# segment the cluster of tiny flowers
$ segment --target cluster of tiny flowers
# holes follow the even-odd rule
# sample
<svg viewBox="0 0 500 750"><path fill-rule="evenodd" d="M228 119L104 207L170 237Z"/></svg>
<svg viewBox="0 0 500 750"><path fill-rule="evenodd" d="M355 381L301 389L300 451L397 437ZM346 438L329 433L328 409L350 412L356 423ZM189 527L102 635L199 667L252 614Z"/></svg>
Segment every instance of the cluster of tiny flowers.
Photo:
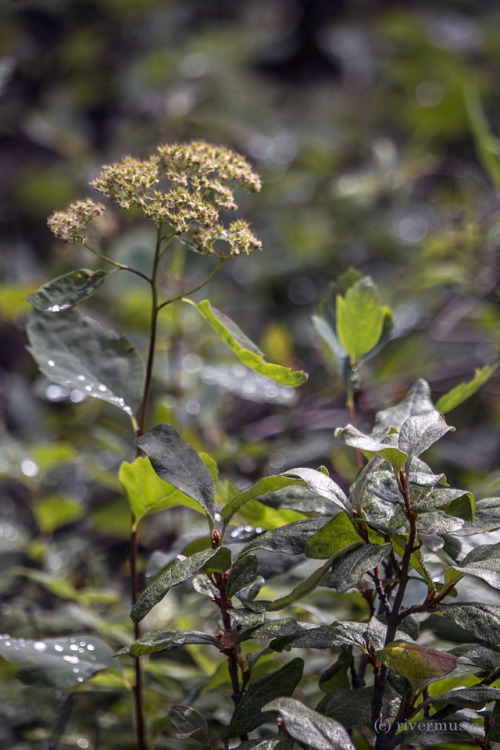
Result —
<svg viewBox="0 0 500 750"><path fill-rule="evenodd" d="M105 206L90 199L86 199L77 201L69 206L68 210L55 212L48 218L48 226L57 238L73 244L79 243L82 244L86 242L86 234L87 224L94 218L103 214L105 210Z"/></svg>
<svg viewBox="0 0 500 750"><path fill-rule="evenodd" d="M191 247L199 252L217 254L213 245L219 240L229 245L231 256L261 248L261 244L242 220L233 222L227 229L220 223L219 210L237 210L232 189L239 187L253 191L260 191L261 181L244 157L227 148L198 141L190 143L159 146L155 155L143 160L127 156L120 162L104 166L98 176L90 183L93 188L124 209L139 208L145 216L159 225L166 224L178 235L188 233L192 240ZM80 201L65 212L59 212L49 219L49 226L59 238L72 242L85 242L85 223L105 209L91 201ZM91 205L96 207L95 212L83 224L77 220L76 206ZM167 183L165 191L159 183L163 178Z"/></svg>

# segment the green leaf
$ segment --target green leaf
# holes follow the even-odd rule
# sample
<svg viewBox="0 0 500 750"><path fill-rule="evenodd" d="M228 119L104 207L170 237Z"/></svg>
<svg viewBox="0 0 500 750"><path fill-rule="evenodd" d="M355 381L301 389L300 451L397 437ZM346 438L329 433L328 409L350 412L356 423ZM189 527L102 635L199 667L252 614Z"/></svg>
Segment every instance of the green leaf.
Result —
<svg viewBox="0 0 500 750"><path fill-rule="evenodd" d="M465 630L473 634L477 639L494 644L500 643L500 606L473 602L471 603L457 603L441 604L438 611L446 618Z"/></svg>
<svg viewBox="0 0 500 750"><path fill-rule="evenodd" d="M441 722L433 722L432 717L427 720L400 722L400 728L406 731L415 728L406 735L403 744L418 748L437 745L448 748L462 748L464 744L476 744L472 734L461 728L462 721L458 720L453 722L448 719ZM451 729L441 729L442 726L450 726L451 723Z"/></svg>
<svg viewBox="0 0 500 750"><path fill-rule="evenodd" d="M398 444L400 449L408 455L407 463L410 464L412 458L417 457L437 441L450 430L454 431L454 428L446 424L444 417L437 411L435 410L426 414L409 417L403 424L400 430Z"/></svg>
<svg viewBox="0 0 500 750"><path fill-rule="evenodd" d="M462 708L480 708L487 703L500 700L500 689L478 685L470 687L464 687L449 691L429 698L421 705L430 705L437 707L448 705L453 705Z"/></svg>
<svg viewBox="0 0 500 750"><path fill-rule="evenodd" d="M45 534L51 534L56 530L81 518L85 512L82 504L73 498L61 496L50 496L42 499L33 504L32 509L41 532Z"/></svg>
<svg viewBox="0 0 500 750"><path fill-rule="evenodd" d="M196 304L190 300L186 300L197 309L219 337L233 352L243 364L259 374L272 380L279 385L296 387L301 385L307 380L307 375L301 371L293 371L289 368L265 362L263 353L258 348L241 330L231 319L215 308L213 308L208 300L203 300Z"/></svg>
<svg viewBox="0 0 500 750"><path fill-rule="evenodd" d="M275 476L266 477L260 480L254 485L232 498L224 507L221 512L222 517L226 525L234 515L243 505L251 500L267 493L280 488L300 483L296 480L287 476L279 475Z"/></svg>
<svg viewBox="0 0 500 750"><path fill-rule="evenodd" d="M377 652L377 658L390 669L406 678L410 683L414 691L419 691L432 681L438 680L454 671L457 665L457 657L448 653L416 644L399 641L395 641Z"/></svg>
<svg viewBox="0 0 500 750"><path fill-rule="evenodd" d="M500 141L492 133L482 106L477 86L466 80L464 84L464 94L466 109L477 155L482 166L496 189L500 189Z"/></svg>
<svg viewBox="0 0 500 750"><path fill-rule="evenodd" d="M144 618L158 602L162 600L171 588L190 578L216 556L224 555L224 563L230 563L230 551L223 548L203 550L189 557L177 560L164 572L157 576L154 580L143 592L132 608L130 616L134 622L138 622Z"/></svg>
<svg viewBox="0 0 500 750"><path fill-rule="evenodd" d="M480 578L488 583L495 588L500 589L500 543L495 544L476 546L459 564L447 569L445 576L445 584L464 575L471 575Z"/></svg>
<svg viewBox="0 0 500 750"><path fill-rule="evenodd" d="M290 695L298 684L302 676L304 664L303 659L297 658L286 664L278 670L255 682L251 682L235 710L226 734L228 738L245 735L273 718L273 714L261 712L265 705L277 697Z"/></svg>
<svg viewBox="0 0 500 750"><path fill-rule="evenodd" d="M322 527L322 529L308 539L305 548L305 552L308 557L323 559L333 557L343 550L347 550L364 543L363 542L345 511L340 513Z"/></svg>
<svg viewBox="0 0 500 750"><path fill-rule="evenodd" d="M430 490L426 487L412 485L410 488L410 497L412 509L417 513L431 512L437 509L445 509L448 514L463 518L463 513L471 519L471 511L473 514L474 502L471 493L456 489L439 487L441 488Z"/></svg>
<svg viewBox="0 0 500 750"><path fill-rule="evenodd" d="M494 365L487 365L480 369L475 369L475 374L473 379L467 382L463 382L439 398L436 404L436 409L442 413L446 413L455 408L469 398L480 389L485 382L491 377L498 367L498 363Z"/></svg>
<svg viewBox="0 0 500 750"><path fill-rule="evenodd" d="M58 313L73 307L96 293L103 283L109 272L101 270L92 271L87 269L80 269L55 278L27 297L27 301L39 310L47 312Z"/></svg>
<svg viewBox="0 0 500 750"><path fill-rule="evenodd" d="M423 379L419 379L410 389L402 400L396 405L384 410L379 411L376 416L374 428L372 435L384 433L391 429L395 429L399 431L403 424L408 418L429 413L435 409L431 399L431 392L428 383Z"/></svg>
<svg viewBox="0 0 500 750"><path fill-rule="evenodd" d="M299 555L303 553L309 537L315 533L325 525L326 521L324 518L314 518L301 520L263 533L259 535L254 539L247 543L238 554L238 558L260 548L261 549L293 555Z"/></svg>
<svg viewBox="0 0 500 750"><path fill-rule="evenodd" d="M319 584L324 575L331 565L331 558L324 565L317 569L309 576L298 584L289 594L281 598L267 604L267 611L279 611L295 601L311 593Z"/></svg>
<svg viewBox="0 0 500 750"><path fill-rule="evenodd" d="M389 462L397 472L405 463L408 455L394 444L394 439L391 443L391 435L381 440L365 434L360 431L352 425L348 425L344 428L338 428L335 432L335 437L340 438L346 445L358 449L365 455L370 458L376 455Z"/></svg>
<svg viewBox="0 0 500 750"><path fill-rule="evenodd" d="M113 651L99 639L85 635L79 635L62 638L46 638L38 640L29 640L12 638L7 635L0 635L0 655L7 661L22 668L15 674L23 683L40 687L69 688L84 682L97 673L105 669L117 670L119 666L114 657Z"/></svg>
<svg viewBox="0 0 500 750"><path fill-rule="evenodd" d="M329 585L340 593L344 593L357 585L364 574L368 571L373 569L382 562L385 557L391 552L392 548L390 543L384 544L366 544L351 550L341 557L334 560L332 567Z"/></svg>
<svg viewBox="0 0 500 750"><path fill-rule="evenodd" d="M322 471L301 467L288 470L284 475L288 476L299 477L305 484L307 489L332 503L332 512L336 512L337 507L351 511L349 501L341 488L326 474Z"/></svg>
<svg viewBox="0 0 500 750"><path fill-rule="evenodd" d="M344 648L340 653L334 663L328 668L320 674L319 681L319 686L323 693L329 694L340 689L350 689L350 681L349 677L351 673L352 661L352 654L350 648ZM318 707L320 713L327 713ZM330 717L339 720L337 716Z"/></svg>
<svg viewBox="0 0 500 750"><path fill-rule="evenodd" d="M215 485L211 474L194 448L182 439L174 428L170 425L164 423L156 425L151 431L136 440L136 444L149 458L154 469L158 476L195 501L203 508L212 523L214 518L214 499Z"/></svg>
<svg viewBox="0 0 500 750"><path fill-rule="evenodd" d="M389 308L380 305L378 293L374 284L369 277L364 277L348 289L344 297L338 295L336 302L336 331L339 342L348 355L351 365L359 363L360 359L374 348L381 338L385 319L391 316Z"/></svg>
<svg viewBox="0 0 500 750"><path fill-rule="evenodd" d="M82 317L77 311L69 310L56 315L32 309L28 317L27 334L31 345L29 349L43 374L50 380L58 384L82 391L86 395L98 398L116 406L131 416L137 411L142 399L144 373L141 359L133 346L126 338L118 336L114 331L107 329L91 317Z"/></svg>
<svg viewBox="0 0 500 750"><path fill-rule="evenodd" d="M265 711L274 710L279 712L283 719L287 733L299 742L303 742L312 750L356 750L346 730L340 723L309 708L299 701L292 698L278 698L264 706Z"/></svg>
<svg viewBox="0 0 500 750"><path fill-rule="evenodd" d="M236 560L229 573L226 589L226 595L230 598L239 591L249 585L255 578L257 571L258 561L256 556L250 554Z"/></svg>
<svg viewBox="0 0 500 750"><path fill-rule="evenodd" d="M317 707L318 712L337 721L347 728L357 727L371 724L371 703L373 696L373 687L364 687L353 690L348 688L332 690L320 702ZM383 716L391 716L397 713L397 709L400 699L389 687L385 689L383 699Z"/></svg>
<svg viewBox="0 0 500 750"><path fill-rule="evenodd" d="M475 501L474 519L473 523L465 523L461 529L454 531L455 535L462 536L468 536L472 534L483 533L489 531L494 531L500 528L500 497L490 497Z"/></svg>
<svg viewBox="0 0 500 750"><path fill-rule="evenodd" d="M132 656L137 656L164 651L169 651L185 645L195 644L210 645L219 648L219 642L215 636L207 633L189 630L179 630L173 631L159 630L145 634L129 647L120 650L117 655L123 655L128 654Z"/></svg>
<svg viewBox="0 0 500 750"><path fill-rule="evenodd" d="M197 710L190 706L177 705L170 708L169 712L169 716L177 731L176 736L180 740L189 739L195 740L203 744L208 743L208 726L206 720Z"/></svg>
<svg viewBox="0 0 500 750"><path fill-rule="evenodd" d="M288 486L274 492L270 492L260 499L260 502L269 507L281 510L294 510L303 513L312 513L315 515L322 514L330 517L338 512L338 507L329 498L320 496L306 487L301 482L294 485Z"/></svg>
<svg viewBox="0 0 500 750"><path fill-rule="evenodd" d="M152 466L149 458L142 456L137 458L131 463L123 462L120 467L118 476L127 497L131 510L135 527L146 516L164 509L179 506L188 507L200 513L205 513L198 502L192 499L168 483L164 481L157 475Z"/></svg>

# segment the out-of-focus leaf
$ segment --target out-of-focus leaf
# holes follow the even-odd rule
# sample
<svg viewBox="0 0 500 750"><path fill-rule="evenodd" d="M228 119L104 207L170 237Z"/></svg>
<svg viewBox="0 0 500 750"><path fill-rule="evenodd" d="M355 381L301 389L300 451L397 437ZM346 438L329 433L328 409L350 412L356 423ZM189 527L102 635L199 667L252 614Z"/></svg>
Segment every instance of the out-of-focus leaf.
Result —
<svg viewBox="0 0 500 750"><path fill-rule="evenodd" d="M231 319L215 308L213 308L208 300L203 300L198 303L186 300L196 308L217 334L233 352L243 364L259 374L272 380L279 385L296 387L301 385L307 380L307 375L301 371L293 371L289 368L265 362L263 354L258 348L241 330Z"/></svg>
<svg viewBox="0 0 500 750"><path fill-rule="evenodd" d="M51 534L57 529L73 522L81 518L84 514L84 509L80 503L72 497L56 496L42 498L33 505L33 512L42 533Z"/></svg>
<svg viewBox="0 0 500 750"><path fill-rule="evenodd" d="M34 307L41 311L57 313L73 307L96 293L103 283L109 272L101 270L92 271L87 269L80 269L58 277L45 284L35 292L29 295L27 299Z"/></svg>
<svg viewBox="0 0 500 750"><path fill-rule="evenodd" d="M299 701L292 698L278 698L264 706L264 711L274 710L279 711L283 719L285 727L289 735L300 742L306 743L309 748L316 750L356 750L346 730L340 723L309 708Z"/></svg>
<svg viewBox="0 0 500 750"><path fill-rule="evenodd" d="M203 509L212 523L214 518L214 497L215 487L213 478L206 466L194 448L181 438L175 429L170 425L163 423L157 425L149 432L137 439L136 443L143 452L148 456L155 471L160 478L197 502Z"/></svg>
<svg viewBox="0 0 500 750"><path fill-rule="evenodd" d="M278 611L284 608L293 602L311 593L319 584L321 580L331 565L331 558L324 565L317 569L309 576L303 580L287 595L267 604L267 611Z"/></svg>
<svg viewBox="0 0 500 750"><path fill-rule="evenodd" d="M302 676L304 664L303 659L295 658L276 671L257 681L250 684L236 708L225 736L230 738L249 733L273 717L269 712L261 712L265 705L277 697L290 695L298 684Z"/></svg>
<svg viewBox="0 0 500 750"><path fill-rule="evenodd" d="M42 687L68 688L83 683L95 674L105 669L117 670L119 666L111 649L99 639L85 635L78 635L67 638L46 638L38 640L28 640L2 635L0 639L0 656L11 663L21 667L15 675L26 684Z"/></svg>
<svg viewBox="0 0 500 750"><path fill-rule="evenodd" d="M193 739L205 745L208 741L208 726L206 720L197 710L190 706L176 705L169 710L169 716L177 731L176 735L178 739Z"/></svg>
<svg viewBox="0 0 500 750"><path fill-rule="evenodd" d="M380 305L378 293L372 279L365 277L349 288L344 297L338 294L336 302L336 331L339 342L348 355L351 365L359 363L362 357L376 347L382 334L385 319L392 317L389 308Z"/></svg>
<svg viewBox="0 0 500 750"><path fill-rule="evenodd" d="M436 404L436 409L442 413L446 413L455 408L469 398L480 389L485 382L492 376L498 367L498 364L494 365L487 365L480 369L476 369L474 377L471 381L463 382L439 398Z"/></svg>
<svg viewBox="0 0 500 750"><path fill-rule="evenodd" d="M130 646L120 650L117 655L122 655L129 654L133 656L139 656L146 654L155 653L161 651L169 651L182 646L192 644L198 644L211 645L219 648L219 642L215 636L207 633L189 630L180 630L172 631L160 630L147 633Z"/></svg>
<svg viewBox="0 0 500 750"><path fill-rule="evenodd" d="M279 475L266 477L260 480L254 485L237 495L225 505L221 512L222 517L227 524L236 512L246 503L255 498L268 492L299 483L298 480L288 477Z"/></svg>
<svg viewBox="0 0 500 750"><path fill-rule="evenodd" d="M31 345L29 349L43 374L50 380L58 384L82 391L86 395L98 398L116 406L131 416L135 413L141 403L144 374L142 361L132 344L126 338L118 336L114 331L104 328L94 319L81 316L76 310L68 310L56 315L33 309L28 316L27 334Z"/></svg>

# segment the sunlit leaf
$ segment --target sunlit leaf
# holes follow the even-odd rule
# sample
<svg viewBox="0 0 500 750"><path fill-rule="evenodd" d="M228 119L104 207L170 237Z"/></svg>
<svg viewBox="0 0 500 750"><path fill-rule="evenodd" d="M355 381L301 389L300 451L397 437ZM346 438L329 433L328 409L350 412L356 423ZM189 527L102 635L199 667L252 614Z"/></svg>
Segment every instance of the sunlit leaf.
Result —
<svg viewBox="0 0 500 750"><path fill-rule="evenodd" d="M336 302L336 323L337 335L339 342L348 355L352 366L356 363L365 355L377 345L382 335L385 319L392 317L389 308L380 305L378 293L374 284L369 277L365 277L349 288L344 296L338 295Z"/></svg>
<svg viewBox="0 0 500 750"><path fill-rule="evenodd" d="M291 485L298 484L298 480L288 477L278 475L263 478L251 487L237 495L225 505L221 512L222 517L227 524L232 517L245 503L266 493L272 491Z"/></svg>
<svg viewBox="0 0 500 750"><path fill-rule="evenodd" d="M411 643L396 641L386 646L381 650L377 652L377 657L392 670L406 678L414 690L420 690L430 682L439 679L453 672L457 665L457 657L445 652Z"/></svg>
<svg viewBox="0 0 500 750"><path fill-rule="evenodd" d="M455 408L469 398L480 389L485 382L491 377L498 368L498 364L493 365L487 365L480 369L476 369L474 377L471 381L461 383L450 391L439 398L436 404L436 409L442 413L446 413Z"/></svg>
<svg viewBox="0 0 500 750"><path fill-rule="evenodd" d="M81 269L58 277L45 284L35 292L29 295L27 299L34 307L42 311L57 313L73 307L96 293L103 283L109 272L101 270L92 271L87 269Z"/></svg>
<svg viewBox="0 0 500 750"><path fill-rule="evenodd" d="M346 730L340 723L309 708L301 702L292 698L278 698L264 706L265 711L274 710L279 712L283 719L286 730L293 738L316 750L356 750Z"/></svg>

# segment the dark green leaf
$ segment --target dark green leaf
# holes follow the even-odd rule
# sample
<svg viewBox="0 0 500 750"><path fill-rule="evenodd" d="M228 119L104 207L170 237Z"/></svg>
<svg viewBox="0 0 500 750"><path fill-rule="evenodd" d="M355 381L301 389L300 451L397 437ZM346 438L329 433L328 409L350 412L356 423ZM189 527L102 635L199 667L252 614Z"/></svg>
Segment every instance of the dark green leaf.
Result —
<svg viewBox="0 0 500 750"><path fill-rule="evenodd" d="M309 557L313 558L326 559L338 554L343 550L351 549L354 546L358 546L363 543L348 515L344 512L340 512L337 516L330 521L319 531L310 537L305 546L305 554Z"/></svg>
<svg viewBox="0 0 500 750"><path fill-rule="evenodd" d="M136 443L144 453L148 456L155 471L162 480L169 483L189 497L198 502L213 522L214 506L214 494L215 490L214 481L207 467L193 447L183 440L171 425L162 423L157 425L149 432L137 439Z"/></svg>
<svg viewBox="0 0 500 750"><path fill-rule="evenodd" d="M119 655L128 654L135 656L163 651L169 651L182 646L190 644L196 644L211 645L219 648L219 642L215 636L202 632L189 630L181 631L183 630L173 631L159 630L145 634L129 647L124 648L118 652Z"/></svg>
<svg viewBox="0 0 500 750"><path fill-rule="evenodd" d="M494 650L483 646L474 646L470 644L456 647L450 652L459 657L460 663L470 663L484 670L492 670L500 665L500 652Z"/></svg>
<svg viewBox="0 0 500 750"><path fill-rule="evenodd" d="M117 335L114 331L103 328L95 319L81 316L77 311L69 310L56 315L33 310L28 315L27 333L31 345L29 349L43 374L57 384L80 390L87 395L98 398L114 405L131 415L136 412L141 402L144 376L142 361L132 344L126 339Z"/></svg>
<svg viewBox="0 0 500 750"><path fill-rule="evenodd" d="M350 679L352 663L352 654L350 648L344 648L339 654L337 659L331 666L321 673L319 680L319 686L323 693L328 693L340 689L350 689ZM322 711L318 708L321 713L327 713ZM333 716L331 718L338 718Z"/></svg>
<svg viewBox="0 0 500 750"><path fill-rule="evenodd" d="M373 696L373 687L364 687L356 689L340 689L334 690L326 695L317 706L317 711L337 721L347 728L371 725L371 703ZM391 716L396 714L400 698L389 688L384 691L383 716Z"/></svg>
<svg viewBox="0 0 500 750"><path fill-rule="evenodd" d="M458 536L468 536L472 534L485 532L500 529L500 497L490 497L475 501L474 519L473 523L465 523L461 529L454 532Z"/></svg>
<svg viewBox="0 0 500 750"><path fill-rule="evenodd" d="M206 720L197 710L190 706L176 705L169 710L169 716L177 731L175 736L179 739L193 739L205 745L208 741L208 726Z"/></svg>
<svg viewBox="0 0 500 750"><path fill-rule="evenodd" d="M327 521L323 518L315 518L297 521L261 534L247 544L238 555L238 558L251 552L258 549L263 549L293 555L299 555L304 552L305 546L309 537L323 527Z"/></svg>
<svg viewBox="0 0 500 750"><path fill-rule="evenodd" d="M410 494L411 505L413 510L418 513L429 512L441 508L445 508L450 515L455 515L452 511L452 506L457 510L465 510L465 505L459 502L453 506L454 502L465 499L466 505L470 508L472 496L470 493L455 489L441 487L430 491L427 487L415 486L417 487L411 487Z"/></svg>
<svg viewBox="0 0 500 750"><path fill-rule="evenodd" d="M286 476L299 477L310 491L330 501L335 506L351 511L349 502L343 490L326 474L321 471L300 467L286 471ZM336 507L331 510L336 512Z"/></svg>
<svg viewBox="0 0 500 750"><path fill-rule="evenodd" d="M105 669L117 670L119 666L111 649L99 639L85 635L78 635L67 638L47 638L39 640L29 640L13 638L3 634L0 638L0 655L7 661L21 667L15 675L26 684L42 687L69 688L84 682L97 673Z"/></svg>
<svg viewBox="0 0 500 750"><path fill-rule="evenodd" d="M265 362L262 353L230 318L212 306L208 300L203 300L198 303L190 302L199 311L215 332L233 352L243 364L259 374L272 380L280 385L296 387L301 385L307 380L307 375L301 371L293 371L289 368Z"/></svg>
<svg viewBox="0 0 500 750"><path fill-rule="evenodd" d="M289 636L294 635L310 628L310 623L301 623L289 618L285 618L263 623L242 632L238 639L238 643L250 639L269 639Z"/></svg>
<svg viewBox="0 0 500 750"><path fill-rule="evenodd" d="M109 273L102 270L93 271L86 269L81 269L58 277L47 283L35 292L29 295L26 300L39 310L47 312L58 313L73 307L96 293Z"/></svg>
<svg viewBox="0 0 500 750"><path fill-rule="evenodd" d="M461 727L462 719L452 720L448 718L442 722L433 722L431 717L430 719L417 721L400 723L400 727L403 731L416 727L415 731L410 731L404 738L404 744L418 748L430 746L440 745L456 747L464 743L476 744L471 734Z"/></svg>
<svg viewBox="0 0 500 750"><path fill-rule="evenodd" d="M161 601L172 587L190 578L202 568L213 558L222 551L219 549L207 549L194 554L190 557L176 560L171 567L157 577L144 591L133 607L130 616L134 622L138 622L143 619L156 604Z"/></svg>
<svg viewBox="0 0 500 750"><path fill-rule="evenodd" d="M362 577L367 571L371 570L381 563L384 558L388 556L392 549L390 542L385 544L366 544L351 550L341 557L334 560L332 567L329 585L340 593L344 593L357 585Z"/></svg>
<svg viewBox="0 0 500 750"><path fill-rule="evenodd" d="M237 746L237 750L293 750L293 739L289 737L282 737L280 738L264 739L252 740L246 741Z"/></svg>
<svg viewBox="0 0 500 750"><path fill-rule="evenodd" d="M287 696L291 694L299 682L302 676L304 664L303 659L295 658L278 670L255 682L249 684L247 689L235 710L229 727L225 736L230 738L249 733L274 717L272 713L260 713L269 701L282 696Z"/></svg>
<svg viewBox="0 0 500 750"><path fill-rule="evenodd" d="M444 395L439 398L436 404L436 409L442 413L446 413L455 408L469 398L480 389L485 382L492 376L498 367L498 364L494 365L487 365L480 369L476 369L474 377L471 381L463 382Z"/></svg>
<svg viewBox="0 0 500 750"><path fill-rule="evenodd" d="M279 711L283 719L287 732L295 739L306 744L312 750L355 750L346 729L339 723L312 710L296 699L290 698L278 698L265 705L263 710L270 710Z"/></svg>
<svg viewBox="0 0 500 750"><path fill-rule="evenodd" d="M423 705L431 705L435 707L441 707L445 705L451 705L463 708L480 708L487 703L500 700L500 689L477 685L470 687L464 687L459 689L453 690L428 698Z"/></svg>
<svg viewBox="0 0 500 750"><path fill-rule="evenodd" d="M477 639L495 644L500 643L500 606L478 603L457 603L441 604L439 610L446 619L451 621L465 630L475 635Z"/></svg>
<svg viewBox="0 0 500 750"><path fill-rule="evenodd" d="M309 576L303 580L287 595L267 604L267 611L279 611L295 601L306 596L314 590L319 584L321 580L331 565L331 558L324 565L317 569Z"/></svg>
<svg viewBox="0 0 500 750"><path fill-rule="evenodd" d="M238 558L230 571L227 583L226 592L229 598L248 585L254 580L257 572L258 563L257 559L253 554Z"/></svg>
<svg viewBox="0 0 500 750"><path fill-rule="evenodd" d="M310 648L323 649L347 646L357 646L362 652L367 652L370 647L381 648L385 643L386 628L374 618L369 623L345 622L339 622L329 625L303 629L289 635L280 635L271 644L271 648L278 651L291 646L295 648Z"/></svg>
<svg viewBox="0 0 500 750"><path fill-rule="evenodd" d="M254 485L237 495L224 506L221 513L222 517L227 524L233 516L243 505L251 500L271 491L274 491L280 488L296 484L298 484L298 480L285 476L279 475L266 477L260 480Z"/></svg>
<svg viewBox="0 0 500 750"><path fill-rule="evenodd" d="M500 543L489 545L483 545L476 547L462 560L460 564L447 569L445 576L445 584L464 575L470 575L481 578L495 588L500 589Z"/></svg>

